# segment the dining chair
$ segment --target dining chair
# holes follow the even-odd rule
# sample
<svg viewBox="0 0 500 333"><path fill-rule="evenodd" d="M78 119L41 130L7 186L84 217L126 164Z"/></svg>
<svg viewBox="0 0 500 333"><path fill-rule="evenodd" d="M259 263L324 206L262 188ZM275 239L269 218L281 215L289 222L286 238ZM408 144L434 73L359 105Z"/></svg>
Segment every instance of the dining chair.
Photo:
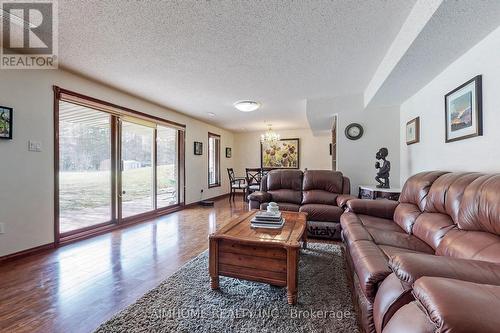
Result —
<svg viewBox="0 0 500 333"><path fill-rule="evenodd" d="M235 177L234 171L233 168L227 168L230 184L230 192L229 201L234 201L235 195L238 190L242 190L243 192L243 200L246 201L246 196L247 186L246 181L244 177Z"/></svg>
<svg viewBox="0 0 500 333"><path fill-rule="evenodd" d="M261 178L262 177L263 177L267 175L270 171L275 169L276 168L272 168L266 167L268 168L261 168L262 174Z"/></svg>
<svg viewBox="0 0 500 333"><path fill-rule="evenodd" d="M252 193L260 190L260 186L262 178L262 168L246 168L246 179L247 189L248 195Z"/></svg>

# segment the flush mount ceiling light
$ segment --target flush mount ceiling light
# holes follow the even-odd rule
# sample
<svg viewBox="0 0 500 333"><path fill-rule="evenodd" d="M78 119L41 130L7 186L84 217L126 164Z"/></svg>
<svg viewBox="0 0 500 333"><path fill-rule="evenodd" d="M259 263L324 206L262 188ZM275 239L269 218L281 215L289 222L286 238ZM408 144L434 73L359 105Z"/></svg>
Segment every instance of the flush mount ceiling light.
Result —
<svg viewBox="0 0 500 333"><path fill-rule="evenodd" d="M207 115L211 117L215 117L216 115L216 114L212 112L208 112Z"/></svg>
<svg viewBox="0 0 500 333"><path fill-rule="evenodd" d="M234 107L240 111L245 112L251 112L256 110L262 105L259 103L254 101L246 100L241 100L243 101L238 101L233 104Z"/></svg>

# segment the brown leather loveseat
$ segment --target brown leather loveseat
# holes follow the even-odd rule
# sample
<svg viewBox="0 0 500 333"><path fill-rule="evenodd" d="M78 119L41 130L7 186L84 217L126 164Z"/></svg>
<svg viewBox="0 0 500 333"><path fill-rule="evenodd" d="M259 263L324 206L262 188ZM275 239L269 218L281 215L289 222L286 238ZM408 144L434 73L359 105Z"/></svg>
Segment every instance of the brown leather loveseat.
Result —
<svg viewBox="0 0 500 333"><path fill-rule="evenodd" d="M263 177L261 183L261 191L252 193L248 198L250 209L266 209L269 202L273 201L277 203L281 210L292 211L299 211L308 213L308 236L320 238L340 239L340 217L343 212L343 207L348 199L355 198L350 195L350 180L340 172L325 170L307 170L303 172L299 170L273 170Z"/></svg>
<svg viewBox="0 0 500 333"><path fill-rule="evenodd" d="M494 325L500 325L498 316L491 316L500 307L500 180L500 174L490 175L475 173L452 173L435 171L420 173L409 178L403 188L399 202L384 200L375 201L354 199L347 203L348 211L341 216L342 237L346 246L348 267L350 268L355 300L361 316L360 322L366 332L448 332L450 328L454 332L494 332ZM489 317L490 323L480 323Z"/></svg>

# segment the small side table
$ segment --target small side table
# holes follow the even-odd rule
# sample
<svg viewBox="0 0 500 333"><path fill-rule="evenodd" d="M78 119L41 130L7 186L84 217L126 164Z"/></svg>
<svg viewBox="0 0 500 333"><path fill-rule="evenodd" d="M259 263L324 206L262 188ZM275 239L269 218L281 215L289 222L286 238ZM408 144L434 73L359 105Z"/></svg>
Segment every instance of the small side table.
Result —
<svg viewBox="0 0 500 333"><path fill-rule="evenodd" d="M359 185L359 199L370 199L374 200L379 199L387 199L396 201L400 199L399 198L401 192L401 188L391 188L387 189L379 188L373 185Z"/></svg>

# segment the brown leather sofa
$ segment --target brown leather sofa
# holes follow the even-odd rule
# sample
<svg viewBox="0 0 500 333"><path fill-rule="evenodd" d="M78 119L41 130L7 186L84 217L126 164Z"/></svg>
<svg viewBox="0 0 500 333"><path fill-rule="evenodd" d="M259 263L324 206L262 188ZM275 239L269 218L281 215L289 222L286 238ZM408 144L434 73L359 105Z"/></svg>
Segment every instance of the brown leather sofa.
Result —
<svg viewBox="0 0 500 333"><path fill-rule="evenodd" d="M479 307L480 302L492 299L491 295L498 295L500 282L500 175L485 175L477 173L451 173L434 171L421 173L409 178L403 188L399 202L351 199L347 204L348 211L341 216L342 237L346 245L347 259L356 304L359 309L360 322L365 332L440 332L452 327L452 332L493 331L479 322L492 314L486 303ZM465 321L475 321L478 329L466 330L472 326ZM464 297L461 288L472 293ZM490 319L498 323L497 318ZM495 304L499 304L498 297Z"/></svg>
<svg viewBox="0 0 500 333"><path fill-rule="evenodd" d="M273 170L263 177L261 183L261 191L255 192L248 196L250 209L266 209L269 202L273 201L277 203L281 210L292 211L299 211L308 213L308 226L307 231L309 237L336 239L340 239L340 217L346 202L354 197L350 196L350 180L339 172L324 170L307 170L303 172L299 170Z"/></svg>

